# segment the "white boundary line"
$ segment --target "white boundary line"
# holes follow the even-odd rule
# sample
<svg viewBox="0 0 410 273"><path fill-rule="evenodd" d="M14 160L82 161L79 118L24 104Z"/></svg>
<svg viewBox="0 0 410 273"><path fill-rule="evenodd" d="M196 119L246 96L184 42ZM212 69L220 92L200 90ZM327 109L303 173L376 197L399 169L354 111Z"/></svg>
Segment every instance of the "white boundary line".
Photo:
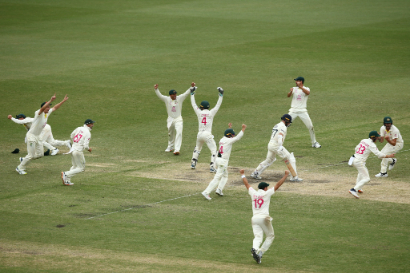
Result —
<svg viewBox="0 0 410 273"><path fill-rule="evenodd" d="M169 201L176 200L182 198L193 196L198 194L200 193L196 193L188 195L187 195L174 198L164 200L142 206L150 206L161 203ZM134 209L134 207L130 207L132 208L129 208L112 212L95 216L85 219L86 220L94 219L95 218L99 218L108 215L121 212L130 210ZM342 165L348 162L343 162L341 163L335 164L321 167L315 168L318 169L325 168ZM399 151L400 152L405 152L410 151L410 149L407 149L409 150ZM303 170L305 171L309 171L314 170L316 169L313 169L309 170ZM376 157L374 156L372 155L372 157Z"/></svg>
<svg viewBox="0 0 410 273"><path fill-rule="evenodd" d="M187 195L174 198L160 201L153 203L145 205L142 206L150 206L164 202L169 201L170 201L182 198L193 196L198 194L200 193L196 193L188 195ZM88 220L101 217L112 214L116 213L130 210L134 209L134 207L130 207L132 208L129 208L112 212L95 216L86 219L84 220Z"/></svg>

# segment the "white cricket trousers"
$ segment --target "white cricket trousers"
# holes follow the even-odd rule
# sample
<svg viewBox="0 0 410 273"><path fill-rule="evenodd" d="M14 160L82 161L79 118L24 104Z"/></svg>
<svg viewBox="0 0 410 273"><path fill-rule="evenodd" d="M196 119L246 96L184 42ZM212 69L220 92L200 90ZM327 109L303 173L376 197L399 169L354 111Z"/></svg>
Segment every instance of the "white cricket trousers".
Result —
<svg viewBox="0 0 410 273"><path fill-rule="evenodd" d="M26 167L32 159L36 159L44 156L44 152L43 143L40 139L39 136L36 136L28 132L26 136L27 140L27 150L28 154L24 157L22 163L17 167L21 170L26 170Z"/></svg>
<svg viewBox="0 0 410 273"><path fill-rule="evenodd" d="M258 252L260 251L265 252L268 250L272 243L274 239L274 230L272 224L272 218L269 216L256 216L252 217L252 225L254 236L253 244L253 248ZM262 244L263 238L263 234L265 233L266 238L264 242ZM262 245L260 248L261 243Z"/></svg>
<svg viewBox="0 0 410 273"><path fill-rule="evenodd" d="M168 147L172 147L176 151L180 151L181 146L182 142L183 122L182 116L181 116L177 118L168 117L167 121L168 135Z"/></svg>
<svg viewBox="0 0 410 273"><path fill-rule="evenodd" d="M396 143L396 145L394 146L389 143L387 143L383 148L381 151L383 154L388 155L393 154L391 153L396 153L402 149L404 143ZM386 173L388 165L392 163L393 162L393 158L383 158L381 162L381 173Z"/></svg>
<svg viewBox="0 0 410 273"><path fill-rule="evenodd" d="M209 183L208 187L203 191L207 194L210 194L218 185L218 189L223 190L226 183L228 179L228 169L227 171L229 161L218 157L216 160L216 164L217 168L218 168L213 180Z"/></svg>
<svg viewBox="0 0 410 273"><path fill-rule="evenodd" d="M353 161L352 165L358 170L358 174L355 187L353 188L357 191L362 188L364 184L370 181L370 178L368 170L366 166L366 162L362 160L359 160L355 158Z"/></svg>
<svg viewBox="0 0 410 273"><path fill-rule="evenodd" d="M43 141L43 145L48 149L52 150L56 148L52 146L64 146L66 145L66 141L56 140L53 137L53 136L50 125L46 124L46 125L43 129L40 135L40 139Z"/></svg>
<svg viewBox="0 0 410 273"><path fill-rule="evenodd" d="M289 114L292 118L292 123L298 117L299 117L308 129L310 134L312 145L316 142L315 134L313 124L307 111L306 112L296 111L290 111Z"/></svg>
<svg viewBox="0 0 410 273"><path fill-rule="evenodd" d="M198 158L204 144L206 143L207 146L211 152L211 161L210 165L213 167L215 162L217 149L214 137L211 133L207 131L202 131L204 132L199 132L197 136L196 146L194 150L192 159L198 160Z"/></svg>
<svg viewBox="0 0 410 273"><path fill-rule="evenodd" d="M287 160L292 161L290 160L291 155L290 154L285 147L281 146L281 148L280 148L269 143L268 146L268 152L265 160L259 164L255 171L258 175L262 174L264 170L272 164L276 159L276 155L279 155L283 160ZM296 173L296 165L291 163Z"/></svg>
<svg viewBox="0 0 410 273"><path fill-rule="evenodd" d="M79 173L83 172L85 169L85 160L84 155L82 151L77 151L75 150L71 153L72 157L72 166L70 169L70 171L65 172L65 173L68 179Z"/></svg>

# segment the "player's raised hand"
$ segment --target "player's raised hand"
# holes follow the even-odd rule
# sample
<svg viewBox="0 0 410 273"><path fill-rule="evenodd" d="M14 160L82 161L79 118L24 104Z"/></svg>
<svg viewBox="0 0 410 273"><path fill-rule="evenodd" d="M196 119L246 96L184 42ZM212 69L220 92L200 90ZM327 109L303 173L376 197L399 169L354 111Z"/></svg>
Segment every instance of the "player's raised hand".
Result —
<svg viewBox="0 0 410 273"><path fill-rule="evenodd" d="M217 87L217 89L222 96L224 92L224 91L221 87Z"/></svg>
<svg viewBox="0 0 410 273"><path fill-rule="evenodd" d="M154 87L154 89L158 89L158 84L155 84Z"/></svg>
<svg viewBox="0 0 410 273"><path fill-rule="evenodd" d="M244 169L242 169L239 171L241 175L244 175L245 172Z"/></svg>
<svg viewBox="0 0 410 273"><path fill-rule="evenodd" d="M191 84L191 87L195 87L195 83L193 81Z"/></svg>
<svg viewBox="0 0 410 273"><path fill-rule="evenodd" d="M50 101L54 101L56 98L56 93L51 97Z"/></svg>
<svg viewBox="0 0 410 273"><path fill-rule="evenodd" d="M286 169L285 174L287 177L290 173L290 171L288 170L287 171Z"/></svg>
<svg viewBox="0 0 410 273"><path fill-rule="evenodd" d="M248 127L244 124L242 124L242 131L246 131L244 130Z"/></svg>
<svg viewBox="0 0 410 273"><path fill-rule="evenodd" d="M63 100L64 102L68 100L68 98L67 94L66 94Z"/></svg>
<svg viewBox="0 0 410 273"><path fill-rule="evenodd" d="M12 115L8 115L8 119L10 119L11 121Z"/></svg>
<svg viewBox="0 0 410 273"><path fill-rule="evenodd" d="M228 123L228 128L232 128L232 123Z"/></svg>

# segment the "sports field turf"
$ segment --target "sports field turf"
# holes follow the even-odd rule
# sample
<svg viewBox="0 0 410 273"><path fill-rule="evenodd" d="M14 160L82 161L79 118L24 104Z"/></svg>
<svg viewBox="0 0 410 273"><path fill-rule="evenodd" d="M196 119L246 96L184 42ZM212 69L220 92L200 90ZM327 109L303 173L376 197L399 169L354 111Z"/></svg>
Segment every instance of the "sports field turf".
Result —
<svg viewBox="0 0 410 273"><path fill-rule="evenodd" d="M410 267L410 174L409 170L410 108L410 2L405 0L279 1L258 0L188 1L173 0L129 1L96 0L78 1L0 0L0 167L0 272L248 272L256 270L263 272L408 272ZM237 171L243 167L248 175L265 157L272 128L289 109L291 100L285 96L297 76L304 76L312 92L307 107L322 149L312 149L308 131L299 118L289 127L284 146L295 154L302 183L285 183L273 197L270 208L276 238L259 266L252 258L251 202ZM229 179L222 198L211 193L212 201L206 200L200 195L214 176L208 172L210 151L204 147L196 171L189 168L197 132L197 120L188 97L183 106L184 129L181 156L163 152L167 145L166 113L164 103L155 95L153 87L156 82L165 96L171 88L181 93L189 88L191 81L197 83L196 101L208 100L213 108L218 98L218 85L225 89L224 101L214 121L213 133L218 142L230 121L238 133L243 122L248 126L242 139L234 145L230 161ZM7 119L7 115L24 114L31 117L55 92L59 103L67 93L70 99L48 119L55 138L64 140L89 117L96 121L91 140L92 154L86 153L86 171L74 177L72 187L63 187L59 172L70 170L71 159L64 147L57 156L49 156L31 162L25 175L17 174L18 157L26 155L24 128ZM390 115L405 141L403 150L397 154L398 164L385 180L373 178L380 170L380 160L372 155L366 164L372 179L358 201L347 192L355 184L357 171L346 164L356 145L373 130L379 130L386 115ZM273 185L287 168L278 159L266 172L266 181ZM20 148L20 154L10 154L16 148Z"/></svg>

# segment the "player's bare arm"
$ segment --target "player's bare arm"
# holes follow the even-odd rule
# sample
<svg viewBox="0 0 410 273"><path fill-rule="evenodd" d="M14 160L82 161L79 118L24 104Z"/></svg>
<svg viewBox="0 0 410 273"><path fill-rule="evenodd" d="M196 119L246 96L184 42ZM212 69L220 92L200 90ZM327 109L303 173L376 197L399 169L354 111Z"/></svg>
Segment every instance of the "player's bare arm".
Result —
<svg viewBox="0 0 410 273"><path fill-rule="evenodd" d="M242 131L244 132L247 126L244 124L242 124Z"/></svg>
<svg viewBox="0 0 410 273"><path fill-rule="evenodd" d="M284 182L289 175L290 172L287 170L286 170L284 175L281 179L281 180L278 181L274 187L274 190L277 191Z"/></svg>
<svg viewBox="0 0 410 273"><path fill-rule="evenodd" d="M383 138L385 138L387 142L393 146L396 146L396 143L397 139L395 139L391 140L389 136L390 135L387 135Z"/></svg>
<svg viewBox="0 0 410 273"><path fill-rule="evenodd" d="M57 110L59 107L60 109L60 107L64 102L68 100L68 98L67 93L64 98L61 102L57 104L53 107L53 111Z"/></svg>
<svg viewBox="0 0 410 273"><path fill-rule="evenodd" d="M292 95L293 91L293 87L289 89L291 90L290 91L287 95L287 97L290 97Z"/></svg>
<svg viewBox="0 0 410 273"><path fill-rule="evenodd" d="M391 155L386 155L385 158L394 158L395 156L395 154L389 154Z"/></svg>
<svg viewBox="0 0 410 273"><path fill-rule="evenodd" d="M245 176L244 169L242 169L239 171L242 177L243 181L244 184L247 189L251 188L250 187L249 183L248 182L246 177Z"/></svg>
<svg viewBox="0 0 410 273"><path fill-rule="evenodd" d="M54 101L56 98L56 94L54 94L49 101L48 101L43 105L44 106L40 108L39 114L42 114L47 107L49 107L50 103Z"/></svg>

